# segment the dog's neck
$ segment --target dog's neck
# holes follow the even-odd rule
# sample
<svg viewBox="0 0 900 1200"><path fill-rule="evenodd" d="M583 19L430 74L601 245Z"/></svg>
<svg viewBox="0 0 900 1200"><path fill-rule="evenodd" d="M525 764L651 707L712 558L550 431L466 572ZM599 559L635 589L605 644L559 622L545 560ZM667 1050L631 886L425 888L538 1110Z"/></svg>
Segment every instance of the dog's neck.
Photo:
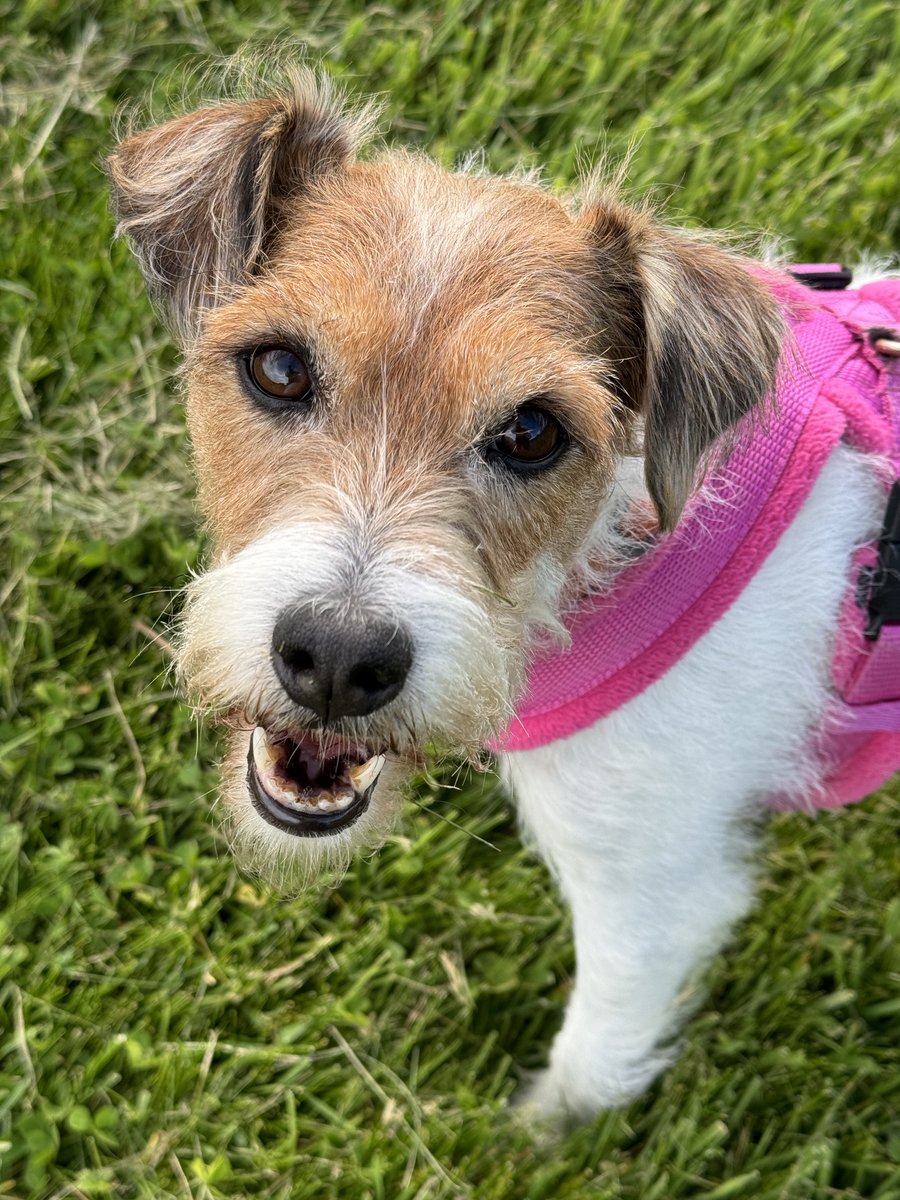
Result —
<svg viewBox="0 0 900 1200"><path fill-rule="evenodd" d="M604 590L609 587L617 576L648 548L654 544L659 534L659 522L645 483L643 458L640 454L624 455L619 461L611 487L602 509L586 540L575 567L568 578L561 597L561 612L566 612L581 602L586 594Z"/></svg>

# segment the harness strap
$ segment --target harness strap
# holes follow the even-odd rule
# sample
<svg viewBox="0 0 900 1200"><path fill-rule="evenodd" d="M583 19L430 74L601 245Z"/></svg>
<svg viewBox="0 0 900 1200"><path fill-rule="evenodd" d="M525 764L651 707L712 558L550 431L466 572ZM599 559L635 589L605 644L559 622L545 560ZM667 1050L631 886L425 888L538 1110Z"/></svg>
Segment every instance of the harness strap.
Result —
<svg viewBox="0 0 900 1200"><path fill-rule="evenodd" d="M810 299L813 294L794 281L762 269L758 272L789 312L798 354L786 354L779 369L778 411L761 425L749 417L727 462L712 474L673 532L650 546L636 562L626 568L606 593L590 595L567 622L572 644L566 649L541 650L531 667L528 689L509 728L490 744L492 749L517 750L543 745L587 727L637 696L674 665L737 598L770 553L811 490L825 462L859 414L820 396L823 365L832 376L857 357L858 339L841 315ZM852 307L858 301L854 295L843 302Z"/></svg>

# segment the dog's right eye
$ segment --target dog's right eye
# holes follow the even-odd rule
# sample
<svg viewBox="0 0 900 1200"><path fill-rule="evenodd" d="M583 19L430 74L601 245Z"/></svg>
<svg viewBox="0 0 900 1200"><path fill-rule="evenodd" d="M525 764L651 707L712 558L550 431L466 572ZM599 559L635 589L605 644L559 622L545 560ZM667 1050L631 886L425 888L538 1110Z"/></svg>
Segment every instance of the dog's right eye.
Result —
<svg viewBox="0 0 900 1200"><path fill-rule="evenodd" d="M265 399L293 402L303 402L313 398L313 384L309 366L299 354L286 347L261 347L251 352L244 360L247 377L253 389Z"/></svg>

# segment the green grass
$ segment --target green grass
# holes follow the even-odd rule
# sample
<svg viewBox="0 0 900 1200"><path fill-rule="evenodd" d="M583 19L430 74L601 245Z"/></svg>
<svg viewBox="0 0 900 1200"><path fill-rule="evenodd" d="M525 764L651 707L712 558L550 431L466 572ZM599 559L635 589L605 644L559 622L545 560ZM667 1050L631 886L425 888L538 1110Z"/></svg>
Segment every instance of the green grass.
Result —
<svg viewBox="0 0 900 1200"><path fill-rule="evenodd" d="M640 1102L590 1123L553 1147L534 1143L503 1108L524 1070L540 1063L560 1017L574 966L566 919L542 869L519 848L509 807L489 777L430 796L377 858L358 862L340 888L286 902L239 878L209 823L215 744L174 697L163 656L138 627L156 623L199 555L181 414L171 381L175 355L149 309L125 247L113 245L100 161L120 102L179 90L179 70L212 51L231 52L249 38L298 37L354 90L385 92L395 133L450 159L480 144L495 167L542 159L555 180L568 181L605 146L618 155L638 136L632 176L689 221L777 231L793 240L799 258L838 258L899 248L900 9L886 0L603 3L450 0L443 6L334 0L306 7L254 0L0 1L3 123L0 129L0 321L3 325L0 736L0 1196L364 1198L717 1198L900 1197L900 919L897 787L834 817L777 817L767 844L758 908L708 974L710 993L689 1026L679 1064Z"/></svg>

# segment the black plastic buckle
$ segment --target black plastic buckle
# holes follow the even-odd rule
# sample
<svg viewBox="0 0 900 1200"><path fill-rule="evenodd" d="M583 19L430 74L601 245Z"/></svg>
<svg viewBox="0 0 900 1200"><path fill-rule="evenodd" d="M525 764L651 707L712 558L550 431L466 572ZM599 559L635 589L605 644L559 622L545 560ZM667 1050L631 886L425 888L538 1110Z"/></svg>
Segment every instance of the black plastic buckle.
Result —
<svg viewBox="0 0 900 1200"><path fill-rule="evenodd" d="M896 480L889 495L882 534L879 541L877 565L863 568L859 575L857 597L861 607L866 607L869 613L864 635L869 640L876 640L883 624L900 622L900 480Z"/></svg>
<svg viewBox="0 0 900 1200"><path fill-rule="evenodd" d="M842 290L848 287L852 281L852 271L840 264L802 264L789 269L789 274L798 281L813 290Z"/></svg>

